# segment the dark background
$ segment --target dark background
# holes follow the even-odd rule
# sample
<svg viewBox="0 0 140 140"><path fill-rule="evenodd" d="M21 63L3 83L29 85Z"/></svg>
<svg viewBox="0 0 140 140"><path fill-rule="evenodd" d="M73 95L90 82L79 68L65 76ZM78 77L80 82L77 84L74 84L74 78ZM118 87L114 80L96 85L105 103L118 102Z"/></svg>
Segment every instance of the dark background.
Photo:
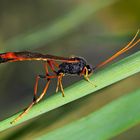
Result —
<svg viewBox="0 0 140 140"><path fill-rule="evenodd" d="M82 11L78 13L81 14L77 20L67 22L67 24L62 23L62 21L77 15L75 9L84 5L89 4L92 6L88 10L94 9L94 0L83 1L85 0L58 0L60 1L52 0L29 0L31 1L23 0L25 1L16 0L12 1L8 0L4 1L0 1L0 52L11 51L19 51L28 50L41 53L62 56L69 56L73 55L77 56L81 56L87 59L90 64L96 65L103 61L127 44L135 34L139 27L140 19L139 8L140 10L140 1L136 0L135 1L127 0L119 0L113 4L105 7L94 13L89 14L82 20L83 15L88 11ZM138 88L140 84L140 73L133 76L104 89L105 90L98 91L97 94L87 96L79 100L73 102L65 106L38 117L38 118L32 120L1 134L0 138L5 139L11 139L20 138L18 139L32 138L52 130L86 115L111 101ZM38 74L43 74L44 70L42 66L42 62L16 62L14 63L0 64L0 121L10 116L26 107L31 102L33 94L33 88L35 81L35 76ZM140 139L139 131L140 127L137 126L115 138L115 140L126 139ZM63 82L65 87L81 79L78 77L66 77ZM139 50L139 47L137 47L122 55L113 62L117 61ZM52 31L47 33L45 39L39 42L38 39L41 35L40 32L47 29ZM56 82L55 79L48 91L48 96L54 94ZM31 43L27 46L26 39L31 37L28 35L38 33L38 38L32 36ZM52 26L60 24L60 20L62 24L59 29L51 30ZM39 85L39 94L45 83L46 82L42 80ZM73 27L67 30L67 26ZM49 122L40 123L49 120ZM38 126L35 129L34 126ZM17 128L19 129L17 133Z"/></svg>

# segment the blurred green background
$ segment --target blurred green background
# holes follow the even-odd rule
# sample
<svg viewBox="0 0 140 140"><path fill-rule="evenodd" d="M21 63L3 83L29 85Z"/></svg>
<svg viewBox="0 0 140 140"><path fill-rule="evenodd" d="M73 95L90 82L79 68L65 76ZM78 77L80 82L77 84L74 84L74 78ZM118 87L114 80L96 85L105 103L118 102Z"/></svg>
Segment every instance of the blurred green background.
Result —
<svg viewBox="0 0 140 140"><path fill-rule="evenodd" d="M61 56L70 56L72 55L85 57L89 63L96 65L103 61L113 54L129 42L139 28L140 18L140 1L136 0L135 1L127 0L108 0L104 1L90 0L58 0L32 0L28 1L26 0L22 1L16 0L13 1L7 0L1 1L0 8L0 52L13 51L21 51L25 50ZM38 136L53 130L80 118L90 113L113 100L139 87L140 79L140 74L135 75L109 87L97 92L98 94L90 95L47 113L25 123L1 133L0 135L0 139L32 139ZM32 100L33 92L33 88L35 81L35 76L38 74L43 74L44 70L42 66L42 62L16 62L14 63L0 64L0 120L2 120L25 108ZM140 126L136 126L128 131L112 139L115 140L130 139L140 139ZM65 87L81 79L78 77L65 77L63 81ZM127 56L140 49L137 47L122 55L117 59L114 62ZM54 93L56 82L54 79L48 91L48 97ZM45 81L41 80L39 86L40 87L38 93L42 91Z"/></svg>

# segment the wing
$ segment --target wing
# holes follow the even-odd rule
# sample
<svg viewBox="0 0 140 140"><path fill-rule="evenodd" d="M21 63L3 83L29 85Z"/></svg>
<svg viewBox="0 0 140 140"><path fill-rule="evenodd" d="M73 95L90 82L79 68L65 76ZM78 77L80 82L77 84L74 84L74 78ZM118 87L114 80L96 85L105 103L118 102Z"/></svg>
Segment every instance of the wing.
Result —
<svg viewBox="0 0 140 140"><path fill-rule="evenodd" d="M59 61L63 62L74 63L78 62L80 61L75 58L74 57L70 58L55 56L46 54L47 55L45 55L38 53L25 51L23 52L9 52L0 54L0 63L10 62L21 61L31 61L35 60L42 61L50 61L48 60Z"/></svg>

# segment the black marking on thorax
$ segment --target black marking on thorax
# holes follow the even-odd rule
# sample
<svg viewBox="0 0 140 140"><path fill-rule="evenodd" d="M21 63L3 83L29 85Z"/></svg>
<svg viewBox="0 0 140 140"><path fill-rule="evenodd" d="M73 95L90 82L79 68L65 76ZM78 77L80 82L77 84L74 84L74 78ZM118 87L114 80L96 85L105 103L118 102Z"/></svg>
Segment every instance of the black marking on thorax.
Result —
<svg viewBox="0 0 140 140"><path fill-rule="evenodd" d="M83 69L86 65L86 60L80 57L76 57L74 58L80 61L76 63L69 63L65 62L60 64L59 67L59 69L57 73L60 74L58 73L71 74L75 74L79 75L82 71Z"/></svg>

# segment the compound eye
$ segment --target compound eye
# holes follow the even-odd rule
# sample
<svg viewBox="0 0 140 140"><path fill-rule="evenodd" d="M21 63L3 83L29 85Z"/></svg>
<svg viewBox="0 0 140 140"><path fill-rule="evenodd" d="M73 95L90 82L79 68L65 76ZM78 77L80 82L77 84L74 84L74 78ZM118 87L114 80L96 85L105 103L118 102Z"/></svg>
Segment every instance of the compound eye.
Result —
<svg viewBox="0 0 140 140"><path fill-rule="evenodd" d="M92 72L92 70L90 69L88 69L88 74L91 74Z"/></svg>
<svg viewBox="0 0 140 140"><path fill-rule="evenodd" d="M93 69L92 65L88 65L86 66L88 70L88 74L91 74L93 70Z"/></svg>

